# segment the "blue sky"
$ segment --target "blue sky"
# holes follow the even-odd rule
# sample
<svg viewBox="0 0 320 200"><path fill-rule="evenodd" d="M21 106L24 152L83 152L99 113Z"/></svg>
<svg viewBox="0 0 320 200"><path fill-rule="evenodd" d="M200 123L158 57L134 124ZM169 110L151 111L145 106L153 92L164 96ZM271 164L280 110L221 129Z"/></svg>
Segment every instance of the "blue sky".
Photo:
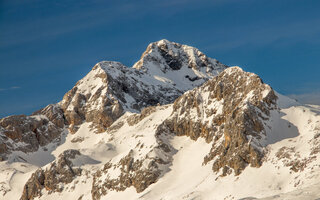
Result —
<svg viewBox="0 0 320 200"><path fill-rule="evenodd" d="M165 38L169 40L194 46L209 56L229 65L237 65L248 71L256 73L267 83L279 92L300 99L305 102L320 103L320 0L302 0L197 0L127 1L115 0L101 1L97 0L85 1L66 0L62 1L36 0L0 0L0 117L15 114L28 114L48 104L60 101L65 93L98 62L104 60L112 60L119 61L128 66L132 66L139 58L149 43Z"/></svg>

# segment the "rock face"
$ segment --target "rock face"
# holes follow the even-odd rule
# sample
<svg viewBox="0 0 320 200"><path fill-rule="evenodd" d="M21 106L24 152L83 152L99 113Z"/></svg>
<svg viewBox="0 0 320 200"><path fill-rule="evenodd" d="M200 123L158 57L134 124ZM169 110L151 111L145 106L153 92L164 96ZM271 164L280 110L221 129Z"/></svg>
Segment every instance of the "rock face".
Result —
<svg viewBox="0 0 320 200"><path fill-rule="evenodd" d="M264 153L263 150L266 133L264 123L269 117L270 110L276 109L276 96L273 90L260 79L257 75L246 72L236 66L225 70L217 76L210 80L202 86L186 93L177 99L174 103L174 110L171 117L163 123L174 133L179 136L185 135L196 141L199 137L205 138L208 143L213 141L211 151L204 159L204 165L213 159L213 171L217 172L222 168L222 174L225 175L233 171L237 176L249 164L253 167L260 167Z"/></svg>
<svg viewBox="0 0 320 200"><path fill-rule="evenodd" d="M128 188L132 186L136 189L137 192L141 192L145 190L148 186L157 181L162 172L159 166L164 165L169 163L159 158L151 158L146 157L140 160L135 160L133 155L133 151L130 151L128 155L124 157L116 164L112 164L109 162L104 165L103 169L97 171L94 175L94 179L91 192L92 194L92 199L100 199L102 196L107 194L108 190L119 191L123 191ZM119 169L120 173L116 178L110 178L114 172L114 169ZM148 162L147 167L143 166L146 161ZM106 174L108 178L103 178Z"/></svg>
<svg viewBox="0 0 320 200"><path fill-rule="evenodd" d="M72 160L81 155L79 151L75 150L67 150L60 154L58 158L55 162L50 164L44 169L41 168L34 172L31 177L27 182L24 187L23 193L20 199L23 200L29 200L33 199L42 195L42 190L45 189L50 193L55 192L61 192L63 188L61 184L67 184L73 181L74 178L81 175L81 168L73 167Z"/></svg>
<svg viewBox="0 0 320 200"><path fill-rule="evenodd" d="M201 85L210 78L212 78L227 67L216 60L209 58L195 48L164 40L150 44L138 62L131 68L129 68L117 62L101 62L96 65L89 74L79 81L64 97L60 104L65 113L66 118L70 126L70 131L75 132L78 126L85 121L92 122L98 128L98 132L102 132L108 127L126 111L139 112L145 107L160 104L166 104L171 103L178 97L188 90Z"/></svg>
<svg viewBox="0 0 320 200"><path fill-rule="evenodd" d="M30 116L21 115L11 116L4 118L0 120L0 158L5 159L7 154L13 151L33 152L38 150L39 146L44 146L51 142L60 137L61 133L63 130L65 122L63 112L58 105L49 105L43 109L36 112Z"/></svg>
<svg viewBox="0 0 320 200"><path fill-rule="evenodd" d="M104 196L110 191L123 191L132 186L133 186L138 193L142 192L152 184L158 181L159 178L165 173L172 162L172 156L176 150L168 143L168 138L172 137L168 131L156 131L152 136L155 143L142 142L145 136L146 135L135 135L135 141L129 143L137 144L127 154L120 159L112 160L103 165L103 167L94 173L93 177L92 191L91 189L92 199L97 200ZM141 120L135 124L129 125L130 126L139 126L144 123L142 119L148 117L141 114L133 114L129 118L133 116ZM149 107L156 113L154 107ZM149 118L144 120L149 121ZM140 141L138 137L142 138Z"/></svg>
<svg viewBox="0 0 320 200"><path fill-rule="evenodd" d="M196 82L203 82L201 79L207 80L212 77L219 74L223 70L227 67L214 59L208 57L197 49L186 45L182 45L177 43L166 40L162 40L150 44L142 55L141 59L132 67L152 74L156 74L157 72L179 74L175 72L181 72L182 69L184 73L176 77L177 78L182 80L184 82L180 83L176 80L172 79L171 78L169 82L177 84L186 84L184 79L187 79L191 82L186 82L191 86L183 86L192 89L200 84Z"/></svg>

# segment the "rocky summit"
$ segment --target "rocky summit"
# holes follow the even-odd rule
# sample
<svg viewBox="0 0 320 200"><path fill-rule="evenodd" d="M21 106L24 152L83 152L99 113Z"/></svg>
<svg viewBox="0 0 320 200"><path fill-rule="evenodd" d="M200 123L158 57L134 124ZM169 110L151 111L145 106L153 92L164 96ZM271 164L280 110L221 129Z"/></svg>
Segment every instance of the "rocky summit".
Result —
<svg viewBox="0 0 320 200"><path fill-rule="evenodd" d="M220 200L243 199L315 199L320 197L320 107L315 105L304 105L294 100L277 93L256 74L245 71L239 67L229 67L207 56L196 48L168 41L164 39L150 44L137 63L130 67L114 61L104 61L97 63L87 75L76 83L74 87L66 93L60 102L48 106L28 116L24 115L11 116L0 119L0 199L19 199L23 200L42 199L76 199L80 200L121 199L167 199L216 199Z"/></svg>

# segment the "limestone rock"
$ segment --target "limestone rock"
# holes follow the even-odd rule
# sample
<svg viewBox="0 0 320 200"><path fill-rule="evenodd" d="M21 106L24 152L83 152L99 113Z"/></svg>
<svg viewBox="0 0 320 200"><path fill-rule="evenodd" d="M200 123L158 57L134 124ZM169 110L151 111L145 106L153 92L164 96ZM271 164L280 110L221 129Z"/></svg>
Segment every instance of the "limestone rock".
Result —
<svg viewBox="0 0 320 200"><path fill-rule="evenodd" d="M202 86L186 93L177 99L174 103L174 110L170 118L163 123L174 133L179 136L185 135L196 141L199 137L205 138L208 143L212 142L212 148L210 152L204 159L204 165L213 159L213 171L217 172L223 168L223 176L232 171L238 176L244 168L249 164L253 167L257 167L261 166L262 160L264 154L262 140L266 133L264 127L263 123L268 117L271 109L277 109L276 102L277 97L271 87L262 82L262 81L257 75L246 72L236 66L225 70L222 73L210 80Z"/></svg>
<svg viewBox="0 0 320 200"><path fill-rule="evenodd" d="M16 115L7 117L0 120L0 157L5 158L7 157L6 154L12 151L34 152L38 150L39 146L44 146L52 142L60 137L62 132L64 128L65 123L64 116L62 111L58 105L50 105L45 108L37 112L30 116L22 115Z"/></svg>
<svg viewBox="0 0 320 200"><path fill-rule="evenodd" d="M67 150L59 155L58 159L43 169L41 168L34 172L31 177L27 182L24 187L24 189L20 200L29 200L34 199L38 197L41 197L43 188L49 192L49 193L54 192L60 192L64 189L61 187L61 183L66 184L71 183L76 176L81 176L81 168L73 167L72 161L76 156L80 156L80 152L77 150Z"/></svg>
<svg viewBox="0 0 320 200"><path fill-rule="evenodd" d="M142 192L150 185L156 182L163 173L164 166L169 166L172 161L172 154L173 148L169 145L164 142L161 138L165 133L161 130L156 132L157 144L148 154L142 158L138 159L134 156L136 150L130 150L128 154L121 159L120 161L115 163L111 161L106 163L101 169L94 173L93 177L94 177L91 191L92 199L97 200L108 193L108 191L122 191L132 186L135 188L138 193ZM160 154L164 156L154 156L154 154Z"/></svg>

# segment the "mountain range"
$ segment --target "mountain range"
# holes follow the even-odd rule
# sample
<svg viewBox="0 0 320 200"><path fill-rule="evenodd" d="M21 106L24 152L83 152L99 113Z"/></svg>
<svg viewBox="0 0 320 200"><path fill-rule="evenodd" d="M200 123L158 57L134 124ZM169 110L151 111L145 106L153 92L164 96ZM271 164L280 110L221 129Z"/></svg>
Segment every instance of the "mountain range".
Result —
<svg viewBox="0 0 320 200"><path fill-rule="evenodd" d="M208 57L196 48L168 41L164 39L150 44L137 63L130 67L114 61L104 61L97 63L87 75L77 82L73 88L66 93L60 102L52 104L29 115L15 115L0 119L0 191L1 199L17 199L24 200L43 199L47 200L66 199L86 200L115 199L137 199L180 200L212 199L223 200L240 199L244 200L261 199L320 199L320 106L302 104L275 91L256 74L247 72L236 66L230 67Z"/></svg>

